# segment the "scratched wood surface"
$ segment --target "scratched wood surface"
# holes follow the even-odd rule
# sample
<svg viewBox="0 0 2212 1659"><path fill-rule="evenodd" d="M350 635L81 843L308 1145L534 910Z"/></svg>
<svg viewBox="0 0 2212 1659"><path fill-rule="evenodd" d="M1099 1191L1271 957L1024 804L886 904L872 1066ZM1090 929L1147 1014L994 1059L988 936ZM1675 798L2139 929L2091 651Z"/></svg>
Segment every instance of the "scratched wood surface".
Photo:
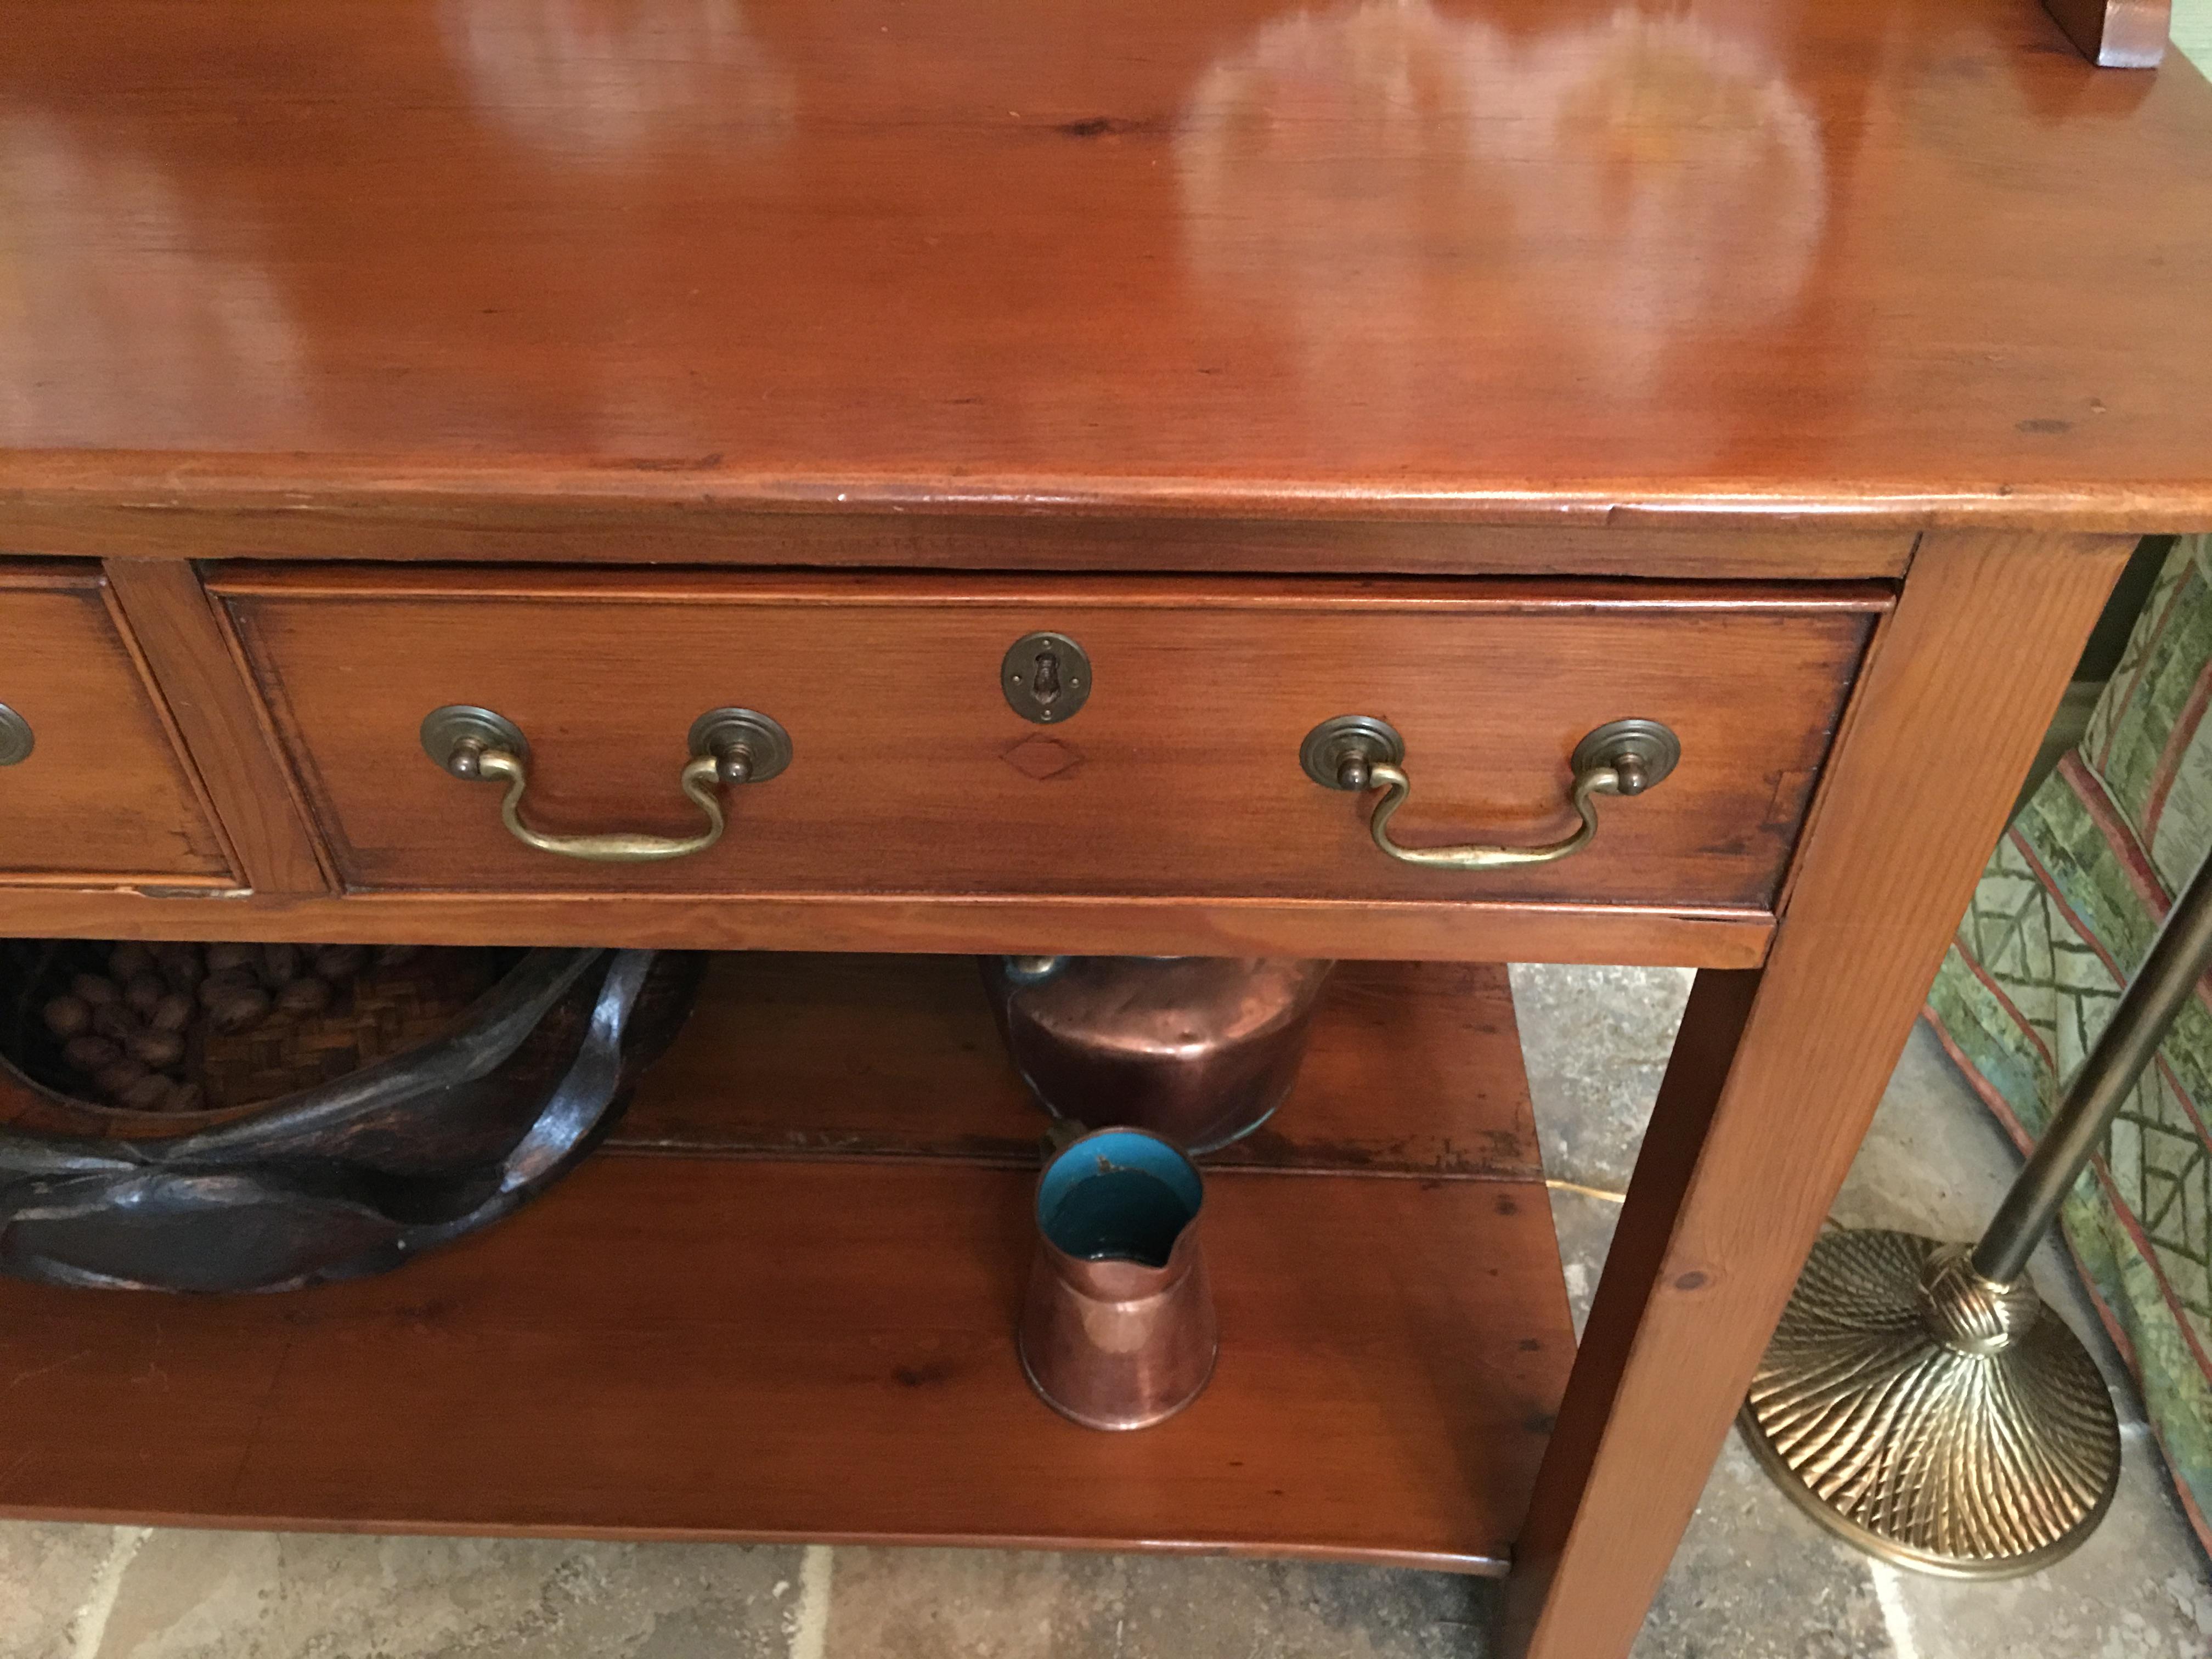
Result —
<svg viewBox="0 0 2212 1659"><path fill-rule="evenodd" d="M748 1L335 0L276 9L246 0L88 0L11 9L0 82L0 207L12 300L0 315L0 482L31 529L56 502L161 512L224 501L296 520L350 504L473 519L488 538L591 504L1074 507L1595 521L1625 507L1738 520L1751 509L1910 524L1960 520L2140 531L2212 523L2212 88L2178 57L2153 76L2097 71L2033 0L1375 0L1311 9L1276 0Z"/></svg>

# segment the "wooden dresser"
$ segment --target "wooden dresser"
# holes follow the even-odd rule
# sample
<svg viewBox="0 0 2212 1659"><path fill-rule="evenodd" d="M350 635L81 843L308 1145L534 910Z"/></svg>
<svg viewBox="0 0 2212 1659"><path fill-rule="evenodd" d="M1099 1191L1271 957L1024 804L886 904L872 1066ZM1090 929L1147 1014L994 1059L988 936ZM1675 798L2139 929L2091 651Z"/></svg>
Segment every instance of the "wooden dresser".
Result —
<svg viewBox="0 0 2212 1659"><path fill-rule="evenodd" d="M83 0L10 9L0 74L0 911L9 935L661 945L732 955L611 1149L511 1224L390 1277L280 1297L196 1300L0 1288L0 1513L325 1528L956 1541L1291 1553L1508 1572L1511 1651L1553 1659L1624 1655L2102 600L2137 535L2212 527L2212 90L2191 66L2099 71L2032 0L1366 0L1300 9L1277 0ZM1036 1141L962 953L1036 951L1345 958L1282 1129L1222 1159L1209 1213L1224 1357L1200 1406L1143 1435L1086 1435L1027 1396L1010 1345ZM1574 1346L1500 963L1692 964L1698 981L1586 1334ZM1578 828L1577 786L1596 833L1547 861L1408 862L1370 832L1379 805L1401 849L1555 845Z"/></svg>

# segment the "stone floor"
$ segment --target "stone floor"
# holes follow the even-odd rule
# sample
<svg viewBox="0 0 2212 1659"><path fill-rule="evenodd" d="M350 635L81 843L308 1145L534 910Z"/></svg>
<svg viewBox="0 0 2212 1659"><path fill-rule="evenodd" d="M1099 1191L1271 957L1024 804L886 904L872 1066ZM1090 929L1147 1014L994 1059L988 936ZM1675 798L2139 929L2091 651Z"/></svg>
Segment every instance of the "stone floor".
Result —
<svg viewBox="0 0 2212 1659"><path fill-rule="evenodd" d="M1484 1654L1492 1586L1443 1576L1349 1568L998 1553L348 1538L0 1524L0 1659L1468 1659ZM2120 1498L2101 1531L2074 1558L2039 1577L1999 1586L1961 1586L1895 1572L1832 1542L1796 1511L1731 1440L1637 1648L1638 1659L1967 1659L1996 1653L2066 1659L2212 1659L2212 1583L2124 1386L2127 1465ZM1680 973L1601 969L1516 969L1515 986L1547 1158L1555 1174L1602 1188L1624 1184L1688 982ZM1917 1032L1836 1213L1842 1221L1970 1237L2008 1176L2012 1157L1927 1033ZM1605 1201L1559 1192L1553 1206L1578 1314L1595 1281L1614 1214ZM2083 1331L2094 1331L2063 1262L2047 1254L2037 1277Z"/></svg>

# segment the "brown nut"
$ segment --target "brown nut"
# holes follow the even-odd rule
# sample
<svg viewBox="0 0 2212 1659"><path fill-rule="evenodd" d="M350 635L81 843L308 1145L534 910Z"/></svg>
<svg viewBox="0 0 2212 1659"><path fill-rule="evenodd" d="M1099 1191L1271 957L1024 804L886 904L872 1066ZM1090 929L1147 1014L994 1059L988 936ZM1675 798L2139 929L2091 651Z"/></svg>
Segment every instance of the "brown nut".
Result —
<svg viewBox="0 0 2212 1659"><path fill-rule="evenodd" d="M153 970L154 953L150 946L137 941L126 940L115 943L109 954L108 969L118 981L126 981L135 975Z"/></svg>
<svg viewBox="0 0 2212 1659"><path fill-rule="evenodd" d="M94 1033L111 1037L119 1042L126 1041L143 1029L143 1024L134 1012L118 1003L95 1007L93 1012L92 1029Z"/></svg>
<svg viewBox="0 0 2212 1659"><path fill-rule="evenodd" d="M276 1007L289 1013L303 1015L319 1012L330 1006L332 998L331 987L320 977L302 977L282 987L276 998Z"/></svg>
<svg viewBox="0 0 2212 1659"><path fill-rule="evenodd" d="M122 1050L114 1042L103 1036L88 1035L73 1038L64 1046L64 1055L68 1063L77 1071L88 1076L97 1074L102 1068L122 1058Z"/></svg>
<svg viewBox="0 0 2212 1659"><path fill-rule="evenodd" d="M142 1062L125 1057L118 1060L101 1068L94 1079L100 1090L111 1096L118 1096L149 1074L149 1070Z"/></svg>
<svg viewBox="0 0 2212 1659"><path fill-rule="evenodd" d="M126 1043L125 1051L130 1056L157 1070L176 1066L183 1060L185 1050L185 1040L176 1034L148 1030L139 1033Z"/></svg>
<svg viewBox="0 0 2212 1659"><path fill-rule="evenodd" d="M198 999L203 1006L212 1007L216 1002L242 991L259 989L258 982L249 973L236 969L228 969L212 974L200 982L198 992Z"/></svg>
<svg viewBox="0 0 2212 1659"><path fill-rule="evenodd" d="M264 981L272 989L290 982L299 973L299 950L291 944L272 943L264 946L259 970Z"/></svg>
<svg viewBox="0 0 2212 1659"><path fill-rule="evenodd" d="M191 997L181 991L170 991L164 995L150 1016L150 1024L155 1031L181 1033L188 1027L192 1014L193 1002Z"/></svg>
<svg viewBox="0 0 2212 1659"><path fill-rule="evenodd" d="M357 975L364 966L368 954L363 946L348 945L323 945L314 954L313 969L318 975L331 982L339 982Z"/></svg>
<svg viewBox="0 0 2212 1659"><path fill-rule="evenodd" d="M236 1033L252 1027L267 1016L272 1006L269 994L257 987L226 994L209 1006L210 1019L217 1030L225 1033Z"/></svg>
<svg viewBox="0 0 2212 1659"><path fill-rule="evenodd" d="M125 987L124 1000L126 1005L143 1018L150 1018L155 1009L167 993L166 986L157 975L149 972L132 977Z"/></svg>
<svg viewBox="0 0 2212 1659"><path fill-rule="evenodd" d="M182 1083L174 1087L169 1101L167 1109L173 1112L186 1112L202 1110L205 1105L204 1091L200 1085L193 1083Z"/></svg>
<svg viewBox="0 0 2212 1659"><path fill-rule="evenodd" d="M72 977L70 987L71 994L94 1007L115 1004L121 1000L120 988L112 981L100 975L81 972Z"/></svg>
<svg viewBox="0 0 2212 1659"><path fill-rule="evenodd" d="M119 1103L132 1110L159 1111L168 1108L176 1085L171 1079L153 1073L120 1091Z"/></svg>
<svg viewBox="0 0 2212 1659"><path fill-rule="evenodd" d="M157 953L158 969L171 987L179 991L190 992L204 979L206 969L202 951L197 945L184 945L162 947Z"/></svg>
<svg viewBox="0 0 2212 1659"><path fill-rule="evenodd" d="M236 943L216 943L205 947L205 960L208 971L214 974L252 969L255 965L259 949L252 945Z"/></svg>
<svg viewBox="0 0 2212 1659"><path fill-rule="evenodd" d="M57 996L46 1004L42 1012L45 1024L55 1036L65 1039L79 1036L89 1030L92 1021L92 1007L82 999L70 995Z"/></svg>

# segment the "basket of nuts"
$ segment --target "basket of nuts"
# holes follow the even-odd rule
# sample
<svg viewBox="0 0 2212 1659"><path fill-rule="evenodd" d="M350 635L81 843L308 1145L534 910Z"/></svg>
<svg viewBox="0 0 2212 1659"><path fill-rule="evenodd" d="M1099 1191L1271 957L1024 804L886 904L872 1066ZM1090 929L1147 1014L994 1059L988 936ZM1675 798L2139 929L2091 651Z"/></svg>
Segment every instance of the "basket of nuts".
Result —
<svg viewBox="0 0 2212 1659"><path fill-rule="evenodd" d="M56 1042L70 1091L134 1113L184 1114L253 1104L350 1073L434 1036L499 976L494 951L349 945L147 944L125 940L105 949L84 946L48 975L65 987L42 1004L40 1020Z"/></svg>
<svg viewBox="0 0 2212 1659"><path fill-rule="evenodd" d="M0 1273L71 1285L202 1291L273 1290L383 1270L500 1218L564 1174L617 1118L638 1071L664 1048L688 1012L704 959L673 952L16 940L0 942Z"/></svg>

